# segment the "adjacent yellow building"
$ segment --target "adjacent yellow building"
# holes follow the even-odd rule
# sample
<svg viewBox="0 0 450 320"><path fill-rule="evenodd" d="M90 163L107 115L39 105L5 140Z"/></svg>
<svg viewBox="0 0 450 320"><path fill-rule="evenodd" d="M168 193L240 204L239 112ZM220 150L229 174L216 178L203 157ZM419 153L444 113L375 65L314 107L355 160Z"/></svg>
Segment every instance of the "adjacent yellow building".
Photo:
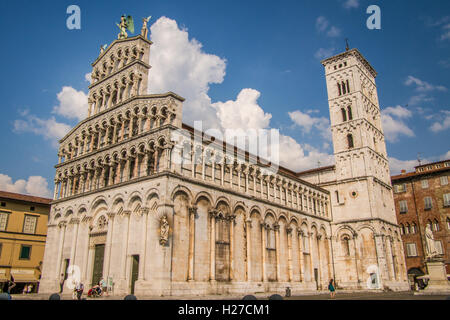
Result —
<svg viewBox="0 0 450 320"><path fill-rule="evenodd" d="M47 225L51 199L37 197L7 192L0 191L0 282L3 282L12 276L17 285L10 293L21 293L26 285L33 284L32 291L36 292L39 283L47 233Z"/></svg>

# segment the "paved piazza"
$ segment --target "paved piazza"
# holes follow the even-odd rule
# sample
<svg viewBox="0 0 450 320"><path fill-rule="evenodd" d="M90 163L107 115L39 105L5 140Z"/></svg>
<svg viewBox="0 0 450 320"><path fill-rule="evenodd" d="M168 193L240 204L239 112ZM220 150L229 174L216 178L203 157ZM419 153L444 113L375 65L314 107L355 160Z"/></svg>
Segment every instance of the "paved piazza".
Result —
<svg viewBox="0 0 450 320"><path fill-rule="evenodd" d="M365 292L361 291L357 292L340 292L338 291L334 300L450 300L450 295L416 295L412 292ZM163 297L164 300L241 300L242 296L207 295L206 295L204 296L171 296ZM329 293L317 293L315 294L311 292L303 295L293 296L288 298L284 297L284 300L331 300ZM11 296L13 300L48 300L49 296L48 294L30 294L28 295L19 294ZM88 300L121 300L125 297L121 295L96 298L85 298ZM156 296L141 296L137 295L137 300L159 300L163 298ZM261 294L255 294L258 300L267 300L270 295L269 293L265 293ZM72 300L72 296L67 294L62 294L62 300Z"/></svg>

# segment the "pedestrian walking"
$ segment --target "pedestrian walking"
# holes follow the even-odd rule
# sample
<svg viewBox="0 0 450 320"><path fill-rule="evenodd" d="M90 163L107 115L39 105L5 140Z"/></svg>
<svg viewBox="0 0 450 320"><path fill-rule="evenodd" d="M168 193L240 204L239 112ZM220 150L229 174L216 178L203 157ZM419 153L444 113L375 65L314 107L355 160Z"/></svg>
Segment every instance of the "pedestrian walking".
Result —
<svg viewBox="0 0 450 320"><path fill-rule="evenodd" d="M102 290L102 293L105 293L108 297L107 284L107 283L105 279L103 277L100 281L100 283L99 283Z"/></svg>
<svg viewBox="0 0 450 320"><path fill-rule="evenodd" d="M333 279L330 279L328 287L328 289L330 292L330 296L332 299L335 298L335 284Z"/></svg>
<svg viewBox="0 0 450 320"><path fill-rule="evenodd" d="M9 296L11 293L11 291L16 285L15 281L14 283L14 278L11 274L10 277L4 284L3 287L3 292L8 294Z"/></svg>
<svg viewBox="0 0 450 320"><path fill-rule="evenodd" d="M61 273L60 280L60 292L58 293L62 293L63 291L65 279L64 273Z"/></svg>
<svg viewBox="0 0 450 320"><path fill-rule="evenodd" d="M75 288L77 296L77 299L80 300L81 300L82 295L84 290L84 285L80 282L78 282L76 287Z"/></svg>

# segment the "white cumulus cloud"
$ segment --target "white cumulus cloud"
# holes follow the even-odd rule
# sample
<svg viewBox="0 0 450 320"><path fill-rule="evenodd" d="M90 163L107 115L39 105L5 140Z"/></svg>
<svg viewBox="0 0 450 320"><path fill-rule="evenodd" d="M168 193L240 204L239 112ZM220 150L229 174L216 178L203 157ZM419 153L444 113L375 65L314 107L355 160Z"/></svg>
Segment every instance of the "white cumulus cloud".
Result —
<svg viewBox="0 0 450 320"><path fill-rule="evenodd" d="M260 92L256 90L247 88L248 89L242 89L236 100L231 100L224 102L217 102L211 105L216 109L217 116L220 120L221 127L224 129L236 129L240 128L243 129L259 129L268 128L272 115L264 112L264 110L259 106L257 101L260 96Z"/></svg>
<svg viewBox="0 0 450 320"><path fill-rule="evenodd" d="M79 120L83 120L87 116L88 106L88 96L82 91L78 91L72 87L64 86L61 91L57 94L57 98L59 102L59 105L53 108L53 113L57 114L69 119L75 118Z"/></svg>
<svg viewBox="0 0 450 320"><path fill-rule="evenodd" d="M331 57L334 53L335 52L335 48L320 48L315 52L314 56L316 59L321 60Z"/></svg>
<svg viewBox="0 0 450 320"><path fill-rule="evenodd" d="M152 68L149 74L149 93L159 93L172 91L187 99L183 104L183 122L191 125L196 121L202 120L202 130L213 128L224 131L228 129L260 129L263 136L271 130L270 124L271 114L265 112L258 102L261 92L250 88L242 89L235 100L213 102L208 93L211 84L221 84L225 78L226 60L215 55L206 53L201 43L194 39L189 39L188 29L181 29L175 20L164 17L160 17L151 27L152 52L150 56L150 64ZM278 143L280 164L294 170L304 170L316 166L318 161L325 165L332 163L333 159L331 155L321 152L310 146L300 145L291 137L280 134L278 142L272 140L271 143ZM272 144L266 147L271 148Z"/></svg>
<svg viewBox="0 0 450 320"><path fill-rule="evenodd" d="M359 6L359 0L345 0L343 4L344 8L350 9L351 8L358 8Z"/></svg>
<svg viewBox="0 0 450 320"><path fill-rule="evenodd" d="M14 132L20 133L29 132L39 135L43 136L47 140L51 141L52 145L56 147L60 138L65 137L63 136L71 130L71 126L57 121L53 116L48 119L42 119L36 116L28 114L28 111L21 114L25 119L18 119L14 121L13 128Z"/></svg>
<svg viewBox="0 0 450 320"><path fill-rule="evenodd" d="M21 179L17 180L13 182L12 178L4 174L0 174L0 190L10 192L33 195L33 196L46 197L51 198L51 193L48 187L48 183L46 179L41 176L30 176L27 180Z"/></svg>
<svg viewBox="0 0 450 320"><path fill-rule="evenodd" d="M404 84L407 86L415 85L416 87L416 91L420 92L439 91L447 91L447 87L440 85L433 85L425 81L419 79L410 75L406 79Z"/></svg>
<svg viewBox="0 0 450 320"><path fill-rule="evenodd" d="M411 117L412 115L411 111L401 106L394 107L389 107L381 111L381 115L382 125L385 137L387 141L393 142L397 142L400 135L404 135L410 137L414 137L415 135L405 122L405 119Z"/></svg>
<svg viewBox="0 0 450 320"><path fill-rule="evenodd" d="M290 118L296 125L300 127L302 131L306 133L310 133L311 129L314 128L320 132L321 136L328 140L331 140L331 136L330 123L329 119L324 117L314 117L307 113L303 113L302 111L296 110L288 113Z"/></svg>
<svg viewBox="0 0 450 320"><path fill-rule="evenodd" d="M150 58L151 69L149 73L149 93L158 93L172 91L186 98L183 107L183 121L190 124L197 120L203 120L205 126L218 127L219 122L214 112L211 112L211 100L208 94L210 84L222 83L225 75L226 60L217 56L204 52L201 43L194 39L190 39L187 30L179 28L176 21L165 17L160 17L151 27L152 52Z"/></svg>
<svg viewBox="0 0 450 320"><path fill-rule="evenodd" d="M444 131L450 128L450 111L444 110L442 110L438 117L441 120L436 121L431 125L430 130L436 133L442 131Z"/></svg>

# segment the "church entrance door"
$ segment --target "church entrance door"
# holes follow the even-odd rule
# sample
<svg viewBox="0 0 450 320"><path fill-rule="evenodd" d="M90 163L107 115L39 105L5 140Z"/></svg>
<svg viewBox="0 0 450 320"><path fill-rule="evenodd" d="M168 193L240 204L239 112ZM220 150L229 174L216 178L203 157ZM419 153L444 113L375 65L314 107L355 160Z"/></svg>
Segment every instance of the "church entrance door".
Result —
<svg viewBox="0 0 450 320"><path fill-rule="evenodd" d="M96 285L101 280L103 272L103 266L104 258L105 244L96 244L95 247L94 264L92 280L92 286Z"/></svg>
<svg viewBox="0 0 450 320"><path fill-rule="evenodd" d="M133 255L132 258L132 265L131 284L131 294L134 294L135 288L135 283L138 279L139 273L139 255Z"/></svg>

